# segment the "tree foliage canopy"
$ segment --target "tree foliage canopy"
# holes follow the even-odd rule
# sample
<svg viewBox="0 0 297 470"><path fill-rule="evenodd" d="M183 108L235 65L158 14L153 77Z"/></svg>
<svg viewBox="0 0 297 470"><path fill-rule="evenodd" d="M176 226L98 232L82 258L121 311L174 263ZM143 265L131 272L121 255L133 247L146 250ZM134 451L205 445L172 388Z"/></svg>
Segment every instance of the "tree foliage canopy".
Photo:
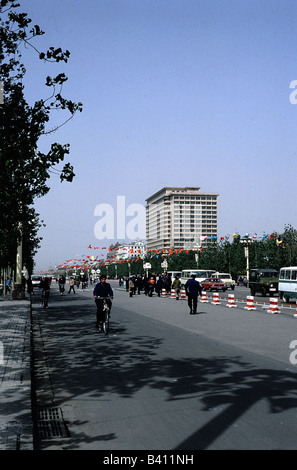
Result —
<svg viewBox="0 0 297 470"><path fill-rule="evenodd" d="M38 142L41 136L57 131L58 127L48 131L47 127L53 110L66 111L68 115L63 122L72 118L76 112L82 110L82 104L65 99L62 94L63 85L67 80L66 74L61 73L54 77L46 76L45 85L48 97L44 98L38 98L32 106L28 104L25 97L23 80L26 72L25 66L22 62L22 48L26 46L32 48L32 53L37 54L42 62L62 62L67 63L71 53L51 46L46 52L40 52L32 42L44 33L38 25L31 26L32 21L26 14L18 11L20 4L12 0L0 0L0 78L3 89L3 101L0 105L0 138L1 142L0 151L0 185L1 189L0 202L1 223L0 234L0 267L14 264L17 243L22 235L25 247L24 254L24 262L28 269L33 267L33 258L40 241L37 236L38 229L40 225L39 217L36 213L33 206L35 198L44 196L49 190L48 182L51 172L56 165L63 162L63 169L59 172L61 181L65 180L71 182L75 175L71 164L64 161L69 152L69 144L52 143L47 153L43 153L38 150Z"/></svg>
<svg viewBox="0 0 297 470"><path fill-rule="evenodd" d="M111 264L106 267L104 262L99 265L102 273L107 274L112 277L144 273L143 263L149 262L152 266L148 273L154 273L159 274L165 271L181 271L184 269L212 269L222 273L229 273L235 278L241 275L246 275L247 262L244 249L243 237L238 236L229 240L229 236L223 240L211 242L199 251L185 250L175 253L172 249L172 254L148 253L144 259L135 256L120 263L115 263ZM249 269L275 269L279 271L281 267L297 265L297 230L290 225L286 225L282 234L274 232L269 236L256 240L252 240L249 246ZM166 258L168 265L166 269L162 267L162 263Z"/></svg>

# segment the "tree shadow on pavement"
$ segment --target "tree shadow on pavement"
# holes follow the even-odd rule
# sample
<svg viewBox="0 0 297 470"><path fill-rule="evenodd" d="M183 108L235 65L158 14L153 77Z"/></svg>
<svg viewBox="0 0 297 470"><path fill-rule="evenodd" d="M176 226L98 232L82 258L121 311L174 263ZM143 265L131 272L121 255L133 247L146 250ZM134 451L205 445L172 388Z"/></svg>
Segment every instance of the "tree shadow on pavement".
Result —
<svg viewBox="0 0 297 470"><path fill-rule="evenodd" d="M134 326L133 314L122 309L121 314L111 326L109 338L95 332L95 315L94 304L72 298L66 302L55 301L52 311L35 311L35 321L39 323L45 339L45 345L53 387L57 396L64 389L68 402L75 398L86 394L93 399L103 399L112 393L124 398L131 397L144 387L166 391L168 401L174 401L197 397L206 410L218 407L223 409L176 446L175 450L206 449L222 434L228 430L249 409L261 400L266 400L272 414L286 411L297 406L296 374L290 371L265 368L256 368L238 356L234 357L215 356L195 358L188 356L178 358L168 357L158 358L157 353L164 340L161 336L146 334L139 336ZM95 436L92 440L116 440L116 435L111 433ZM76 441L87 442L91 439L83 433L75 434ZM75 422L75 429L78 430L81 423ZM43 387L42 378L39 382L39 388Z"/></svg>

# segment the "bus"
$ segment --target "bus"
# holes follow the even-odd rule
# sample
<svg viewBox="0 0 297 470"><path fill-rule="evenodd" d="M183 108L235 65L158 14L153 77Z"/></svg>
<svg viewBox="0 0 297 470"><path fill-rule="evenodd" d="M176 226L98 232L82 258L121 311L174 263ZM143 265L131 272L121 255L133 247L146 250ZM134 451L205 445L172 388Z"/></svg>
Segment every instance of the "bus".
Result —
<svg viewBox="0 0 297 470"><path fill-rule="evenodd" d="M195 274L195 280L196 280L200 283L209 277L216 273L216 270L210 270L192 269L191 269L182 270L182 272L180 280L183 287L187 281L187 280L191 278L192 274Z"/></svg>
<svg viewBox="0 0 297 470"><path fill-rule="evenodd" d="M297 265L292 267L282 267L280 270L278 288L279 293L279 297L285 303L289 302L290 298L297 298Z"/></svg>
<svg viewBox="0 0 297 470"><path fill-rule="evenodd" d="M176 276L179 278L180 278L182 274L182 271L167 271L167 274L170 275L170 276L173 281Z"/></svg>

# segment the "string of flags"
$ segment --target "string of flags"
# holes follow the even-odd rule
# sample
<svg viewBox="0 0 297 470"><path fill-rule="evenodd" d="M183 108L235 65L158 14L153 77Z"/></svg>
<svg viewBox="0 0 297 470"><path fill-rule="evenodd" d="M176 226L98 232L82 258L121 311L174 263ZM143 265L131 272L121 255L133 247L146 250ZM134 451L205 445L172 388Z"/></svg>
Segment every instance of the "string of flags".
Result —
<svg viewBox="0 0 297 470"><path fill-rule="evenodd" d="M241 238L239 234L235 233L233 234L233 238L237 238L239 237L242 239L253 239L251 240L259 239L263 240L268 239L275 239L276 243L276 245L283 247L287 246L286 245L286 237L284 236L274 234L276 233L269 234L271 235L265 234L261 237L258 237L256 234L251 236L248 234L242 237Z"/></svg>
<svg viewBox="0 0 297 470"><path fill-rule="evenodd" d="M155 255L157 258L175 254L184 253L188 254L191 252L202 252L203 247L199 247L191 249L171 249L167 250L163 249L149 249L143 248L142 252L138 249L120 247L120 250L128 255L126 259L117 259L117 257L111 254L107 255L101 252L101 257L98 255L75 255L77 257L66 260L58 266L59 268L78 269L98 268L107 264L121 264L127 262L136 262L142 258L142 254L146 257L153 258ZM284 248L286 245L286 238L282 236L279 236L273 233L269 235L265 234L259 238L256 234L252 235L248 234L241 236L237 233L232 234L233 239L239 238L242 239L256 240L275 239L277 245ZM219 238L215 236L204 236L199 238L202 242L208 239L214 240ZM96 250L100 247L89 244L86 248ZM119 246L114 248L108 248L108 252L115 251L119 251ZM222 241L227 237L220 237L219 240ZM102 247L101 250L107 250L107 247Z"/></svg>

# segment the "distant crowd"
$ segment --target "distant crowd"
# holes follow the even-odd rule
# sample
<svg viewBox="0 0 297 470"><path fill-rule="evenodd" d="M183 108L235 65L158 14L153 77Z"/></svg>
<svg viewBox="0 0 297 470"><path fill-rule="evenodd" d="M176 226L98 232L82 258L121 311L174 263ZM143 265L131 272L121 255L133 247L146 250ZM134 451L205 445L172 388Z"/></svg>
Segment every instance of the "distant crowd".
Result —
<svg viewBox="0 0 297 470"><path fill-rule="evenodd" d="M167 272L162 274L158 274L154 273L149 276L140 274L140 275L125 276L126 278L119 277L119 287L125 287L126 291L129 292L130 297L137 294L138 295L143 291L145 295L151 297L154 292L160 297L163 289L165 289L166 293L169 294L172 288L179 289L181 285L180 281L177 276L173 281L171 277Z"/></svg>

